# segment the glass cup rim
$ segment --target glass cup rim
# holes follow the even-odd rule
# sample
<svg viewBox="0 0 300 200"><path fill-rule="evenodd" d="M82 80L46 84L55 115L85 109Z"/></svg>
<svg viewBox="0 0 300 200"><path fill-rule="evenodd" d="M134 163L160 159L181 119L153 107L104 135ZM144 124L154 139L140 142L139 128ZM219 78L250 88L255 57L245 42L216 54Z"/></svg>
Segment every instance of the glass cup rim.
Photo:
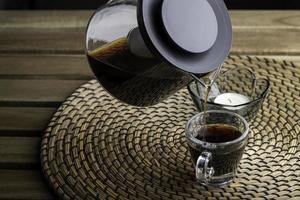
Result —
<svg viewBox="0 0 300 200"><path fill-rule="evenodd" d="M203 115L205 113L203 112L201 112L197 114L190 118L186 124L185 130L186 136L187 137L195 143L198 144L202 145L206 145L208 144L212 146L218 147L222 147L238 143L242 141L248 136L249 130L249 125L245 118L238 114L233 112L221 110L209 110L205 112L207 113L213 113L226 114L238 117L243 123L245 127L245 130L241 136L231 141L226 142L222 143L213 143L200 140L194 137L188 130L192 121L199 116Z"/></svg>

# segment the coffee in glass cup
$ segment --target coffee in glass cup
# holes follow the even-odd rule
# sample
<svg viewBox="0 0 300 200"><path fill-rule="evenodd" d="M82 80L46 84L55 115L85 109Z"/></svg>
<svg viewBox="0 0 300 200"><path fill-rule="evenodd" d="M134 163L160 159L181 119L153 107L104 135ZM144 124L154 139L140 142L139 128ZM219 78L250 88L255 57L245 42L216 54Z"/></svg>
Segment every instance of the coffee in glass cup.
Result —
<svg viewBox="0 0 300 200"><path fill-rule="evenodd" d="M245 119L239 115L228 111L218 111L210 110L205 113L203 112L196 115L190 119L186 126L186 136L192 159L195 166L196 179L203 185L220 186L228 184L233 181L240 161L242 157L247 141L249 134L249 126Z"/></svg>

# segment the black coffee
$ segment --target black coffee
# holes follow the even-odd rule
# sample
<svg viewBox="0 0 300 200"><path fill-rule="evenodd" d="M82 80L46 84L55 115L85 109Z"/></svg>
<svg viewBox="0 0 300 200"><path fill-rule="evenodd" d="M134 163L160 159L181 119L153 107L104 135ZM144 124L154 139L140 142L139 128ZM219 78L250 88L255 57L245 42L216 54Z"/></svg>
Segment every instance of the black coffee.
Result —
<svg viewBox="0 0 300 200"><path fill-rule="evenodd" d="M126 103L137 106L150 106L158 103L185 86L192 81L192 78L182 71L176 68L164 63L160 60L156 58L146 58L135 55L127 48L127 40L122 38L109 44L106 44L101 47L90 52L87 56L90 65L94 73L101 84L105 89L115 97Z"/></svg>
<svg viewBox="0 0 300 200"><path fill-rule="evenodd" d="M209 167L213 167L215 171L215 176L222 175L235 171L238 166L239 160L241 159L245 146L246 145L238 145L230 145L226 146L222 149L215 150L209 149L203 148L205 147L197 146L196 148L190 147L190 152L194 163L196 163L198 158L203 151L208 151L212 153L212 158L209 163ZM223 143L232 141L240 137L242 134L238 129L232 126L220 124L212 125L203 126L198 132L200 133L195 137L202 141L209 143Z"/></svg>
<svg viewBox="0 0 300 200"><path fill-rule="evenodd" d="M223 124L214 124L216 125L211 125L203 126L199 131L199 133L196 138L200 140L205 141L211 143L222 143L231 141L236 139L240 137L242 134L238 129L232 126Z"/></svg>

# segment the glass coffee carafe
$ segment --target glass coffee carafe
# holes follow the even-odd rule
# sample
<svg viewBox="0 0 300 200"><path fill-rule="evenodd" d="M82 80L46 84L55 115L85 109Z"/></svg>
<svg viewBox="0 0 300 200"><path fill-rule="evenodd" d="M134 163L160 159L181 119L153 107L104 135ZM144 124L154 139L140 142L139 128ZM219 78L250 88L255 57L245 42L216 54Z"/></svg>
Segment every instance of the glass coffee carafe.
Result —
<svg viewBox="0 0 300 200"><path fill-rule="evenodd" d="M229 15L223 0L191 0L187 1L177 0L112 0L102 6L92 15L86 31L86 53L90 65L99 82L111 95L128 104L136 106L149 106L158 103L190 83L194 77L201 77L217 69L225 60L230 50L232 39L232 29Z"/></svg>

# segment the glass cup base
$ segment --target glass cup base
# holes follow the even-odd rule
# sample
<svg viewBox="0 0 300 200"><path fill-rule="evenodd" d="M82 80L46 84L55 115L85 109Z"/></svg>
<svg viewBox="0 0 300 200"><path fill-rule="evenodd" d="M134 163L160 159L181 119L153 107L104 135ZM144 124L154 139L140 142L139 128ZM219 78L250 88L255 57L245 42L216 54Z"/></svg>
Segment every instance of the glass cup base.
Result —
<svg viewBox="0 0 300 200"><path fill-rule="evenodd" d="M211 178L209 182L206 182L198 181L199 183L205 186L218 187L226 186L233 182L234 178L235 178L234 173L230 173L225 175L219 176L215 176Z"/></svg>

